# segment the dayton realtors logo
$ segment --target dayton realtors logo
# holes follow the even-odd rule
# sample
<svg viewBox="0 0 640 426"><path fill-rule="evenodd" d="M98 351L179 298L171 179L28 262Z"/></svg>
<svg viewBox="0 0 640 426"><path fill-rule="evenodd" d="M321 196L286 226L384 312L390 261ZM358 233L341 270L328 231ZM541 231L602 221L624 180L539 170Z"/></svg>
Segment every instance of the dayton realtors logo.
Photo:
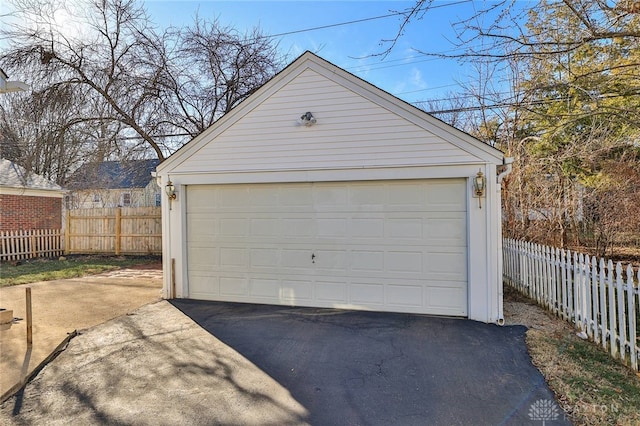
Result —
<svg viewBox="0 0 640 426"><path fill-rule="evenodd" d="M528 417L533 421L542 421L542 425L544 426L547 421L553 421L558 420L560 415L560 411L558 407L553 400L547 399L541 399L533 403L529 409Z"/></svg>

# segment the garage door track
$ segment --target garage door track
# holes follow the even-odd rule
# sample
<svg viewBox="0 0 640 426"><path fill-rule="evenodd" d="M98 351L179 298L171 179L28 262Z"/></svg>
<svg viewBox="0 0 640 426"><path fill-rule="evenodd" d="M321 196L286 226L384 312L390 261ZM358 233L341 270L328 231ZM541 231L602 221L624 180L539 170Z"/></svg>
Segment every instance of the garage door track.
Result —
<svg viewBox="0 0 640 426"><path fill-rule="evenodd" d="M205 329L246 358L288 390L294 398L309 411L309 423L320 425L414 424L453 425L471 425L569 424L540 373L531 363L524 341L525 326L500 327L467 320L389 313L364 312L181 300L174 300L173 304Z"/></svg>

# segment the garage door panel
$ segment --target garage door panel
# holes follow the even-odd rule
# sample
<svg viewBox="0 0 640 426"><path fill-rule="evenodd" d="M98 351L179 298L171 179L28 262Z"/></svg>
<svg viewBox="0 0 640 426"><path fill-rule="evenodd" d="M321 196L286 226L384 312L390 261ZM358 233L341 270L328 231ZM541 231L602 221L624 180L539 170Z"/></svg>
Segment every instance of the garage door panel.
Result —
<svg viewBox="0 0 640 426"><path fill-rule="evenodd" d="M330 237L343 237L347 234L347 230L348 220L345 218L316 218L316 224L317 228L316 232L317 237L321 238Z"/></svg>
<svg viewBox="0 0 640 426"><path fill-rule="evenodd" d="M384 284L358 283L351 283L349 287L350 293L349 299L351 304L357 305L362 304L366 306L374 306L381 307L385 305L384 288Z"/></svg>
<svg viewBox="0 0 640 426"><path fill-rule="evenodd" d="M255 248L250 250L250 263L251 269L258 268L273 268L277 269L280 264L280 251L276 249L270 248Z"/></svg>
<svg viewBox="0 0 640 426"><path fill-rule="evenodd" d="M249 220L250 226L249 233L253 236L264 236L281 237L283 232L282 227L282 221L277 218L254 218Z"/></svg>
<svg viewBox="0 0 640 426"><path fill-rule="evenodd" d="M387 303L394 306L409 307L420 308L423 304L422 300L423 300L424 287L421 282L412 285L408 284L400 285L394 284L390 284L387 289Z"/></svg>
<svg viewBox="0 0 640 426"><path fill-rule="evenodd" d="M280 279L273 279L255 278L250 280L249 291L249 296L261 298L269 298L271 301L280 299Z"/></svg>
<svg viewBox="0 0 640 426"><path fill-rule="evenodd" d="M348 302L347 297L347 286L345 282L325 281L318 280L315 284L315 299L321 302L330 302L341 303L343 304Z"/></svg>
<svg viewBox="0 0 640 426"><path fill-rule="evenodd" d="M447 245L466 246L466 218L464 214L449 213L446 217L440 217L434 216L428 217L425 223L425 235L431 245L440 245L445 244Z"/></svg>
<svg viewBox="0 0 640 426"><path fill-rule="evenodd" d="M349 235L355 238L380 238L384 237L385 221L383 217L373 218L355 217L350 220L349 229Z"/></svg>
<svg viewBox="0 0 640 426"><path fill-rule="evenodd" d="M423 240L423 225L424 219L421 217L390 217L386 219L385 236L388 238L398 239L396 238Z"/></svg>
<svg viewBox="0 0 640 426"><path fill-rule="evenodd" d="M455 275L457 279L460 279L466 277L466 265L463 256L458 253L433 253L429 254L428 267L427 273L433 273L450 274Z"/></svg>
<svg viewBox="0 0 640 426"><path fill-rule="evenodd" d="M384 271L384 251L380 250L362 250L354 249L351 253L351 266L352 270L361 273L366 272L376 274Z"/></svg>
<svg viewBox="0 0 640 426"><path fill-rule="evenodd" d="M202 246L194 245L189 257L188 262L189 270L196 271L201 271L214 272L219 266L219 249L214 247Z"/></svg>
<svg viewBox="0 0 640 426"><path fill-rule="evenodd" d="M447 285L442 287L432 286L426 288L424 304L434 311L444 315L455 315L457 316L466 314L466 306L463 306L459 303L463 296L466 296L466 291L460 287L452 287L448 282Z"/></svg>
<svg viewBox="0 0 640 426"><path fill-rule="evenodd" d="M313 303L313 282L310 280L282 280L281 300L285 302Z"/></svg>
<svg viewBox="0 0 640 426"><path fill-rule="evenodd" d="M281 262L280 266L283 268L291 268L291 269L307 271L311 272L313 265L311 262L313 253L311 249L293 248L288 248L286 249L282 249L281 254Z"/></svg>
<svg viewBox="0 0 640 426"><path fill-rule="evenodd" d="M380 191L380 184L370 183L361 183L359 184L354 184L349 187L349 211L375 210L384 211L387 202L386 191Z"/></svg>
<svg viewBox="0 0 640 426"><path fill-rule="evenodd" d="M248 296L249 282L245 277L231 276L221 276L219 279L219 291L220 295L227 296Z"/></svg>
<svg viewBox="0 0 640 426"><path fill-rule="evenodd" d="M316 234L315 227L315 221L311 218L288 217L284 217L281 221L285 224L282 227L283 231L283 235L289 238L298 238L307 239L312 237Z"/></svg>
<svg viewBox="0 0 640 426"><path fill-rule="evenodd" d="M457 180L299 184L219 185L187 187L187 250L189 297L213 300L411 312L465 316L467 303L466 180Z"/></svg>
<svg viewBox="0 0 640 426"><path fill-rule="evenodd" d="M271 186L258 185L249 188L249 194L251 201L252 207L273 207L279 205L279 200L280 188Z"/></svg>
<svg viewBox="0 0 640 426"><path fill-rule="evenodd" d="M200 212L205 213L210 210L214 210L217 203L216 195L217 197L218 190L208 186L192 186L188 188L189 194L189 202L187 205L187 213Z"/></svg>
<svg viewBox="0 0 640 426"><path fill-rule="evenodd" d="M249 226L250 224L248 220L244 218L221 218L219 221L219 234L224 237L243 237L249 235Z"/></svg>
<svg viewBox="0 0 640 426"><path fill-rule="evenodd" d="M187 234L187 238L190 243L195 243L203 241L206 242L210 242L213 238L217 236L218 232L217 220L211 217L211 214L199 214L197 215L190 215L190 226L188 226Z"/></svg>
<svg viewBox="0 0 640 426"><path fill-rule="evenodd" d="M292 184L287 186L286 190L283 191L279 191L279 196L276 200L280 206L295 207L305 207L312 209L314 204L313 193L308 188L307 184Z"/></svg>
<svg viewBox="0 0 640 426"><path fill-rule="evenodd" d="M191 271L189 275L193 278L190 283L190 296L193 298L198 298L208 300L217 298L220 294L219 287L219 280L217 276L209 273L203 273L199 271Z"/></svg>
<svg viewBox="0 0 640 426"><path fill-rule="evenodd" d="M347 187L341 186L337 186L334 184L321 184L316 184L313 192L314 196L314 208L316 212L328 211L332 212L339 211L346 211L348 207L349 192Z"/></svg>
<svg viewBox="0 0 640 426"><path fill-rule="evenodd" d="M396 251L390 251L385 253L385 271L395 273L421 273L423 270L423 251L416 251L398 250Z"/></svg>
<svg viewBox="0 0 640 426"><path fill-rule="evenodd" d="M464 247L443 247L436 251L431 250L427 253L426 272L426 277L430 280L466 281L467 277L467 273L466 252Z"/></svg>
<svg viewBox="0 0 640 426"><path fill-rule="evenodd" d="M325 270L331 273L338 273L343 275L347 272L349 256L347 250L331 250L322 249L314 251L313 255L312 263L319 270Z"/></svg>
<svg viewBox="0 0 640 426"><path fill-rule="evenodd" d="M466 192L460 190L460 180L451 180L444 180L432 181L429 185L425 187L426 197L426 201L431 211L466 211Z"/></svg>
<svg viewBox="0 0 640 426"><path fill-rule="evenodd" d="M248 250L244 248L232 247L220 247L219 251L220 253L220 258L219 262L220 268L224 269L235 268L241 268L241 270L246 271L249 266L249 259Z"/></svg>
<svg viewBox="0 0 640 426"><path fill-rule="evenodd" d="M252 205L249 190L250 188L246 186L222 185L215 188L216 195L214 196L215 202L215 206L224 209L239 211L248 211Z"/></svg>
<svg viewBox="0 0 640 426"><path fill-rule="evenodd" d="M423 189L423 185L419 183L410 183L397 183L388 185L387 189L388 195L388 210L396 211L421 210L425 203L426 194Z"/></svg>

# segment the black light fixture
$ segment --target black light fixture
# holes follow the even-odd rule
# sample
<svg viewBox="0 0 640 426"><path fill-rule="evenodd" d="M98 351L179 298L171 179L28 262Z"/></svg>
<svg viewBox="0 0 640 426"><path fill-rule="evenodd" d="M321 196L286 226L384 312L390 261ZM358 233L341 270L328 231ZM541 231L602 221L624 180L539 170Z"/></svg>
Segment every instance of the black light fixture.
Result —
<svg viewBox="0 0 640 426"><path fill-rule="evenodd" d="M171 180L169 180L166 185L165 187L165 191L167 195L170 200L175 200L177 196L175 189L175 187Z"/></svg>
<svg viewBox="0 0 640 426"><path fill-rule="evenodd" d="M481 198L485 195L486 187L486 179L481 170L480 170L473 179L473 184L475 195L479 200L479 206L481 209Z"/></svg>

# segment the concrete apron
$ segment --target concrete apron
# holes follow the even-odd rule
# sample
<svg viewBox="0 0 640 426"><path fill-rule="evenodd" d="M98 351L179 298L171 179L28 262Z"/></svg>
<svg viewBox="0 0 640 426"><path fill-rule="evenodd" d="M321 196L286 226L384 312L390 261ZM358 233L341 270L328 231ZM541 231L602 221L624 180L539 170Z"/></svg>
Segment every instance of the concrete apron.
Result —
<svg viewBox="0 0 640 426"><path fill-rule="evenodd" d="M38 368L44 362L78 330L89 328L132 311L143 305L160 300L162 281L161 270L122 270L88 277L43 282L0 288L0 307L13 311L13 316L20 319L12 323L10 327L3 327L0 331L0 401L3 401L20 388L23 384ZM27 346L26 302L26 287L31 287L32 311L32 346Z"/></svg>
<svg viewBox="0 0 640 426"><path fill-rule="evenodd" d="M309 413L283 386L244 357L209 333L165 300L142 307L133 312L87 330L72 340L55 361L48 365L20 392L0 405L0 423L7 426L28 424L189 425L233 424L238 425L289 425L306 424Z"/></svg>

